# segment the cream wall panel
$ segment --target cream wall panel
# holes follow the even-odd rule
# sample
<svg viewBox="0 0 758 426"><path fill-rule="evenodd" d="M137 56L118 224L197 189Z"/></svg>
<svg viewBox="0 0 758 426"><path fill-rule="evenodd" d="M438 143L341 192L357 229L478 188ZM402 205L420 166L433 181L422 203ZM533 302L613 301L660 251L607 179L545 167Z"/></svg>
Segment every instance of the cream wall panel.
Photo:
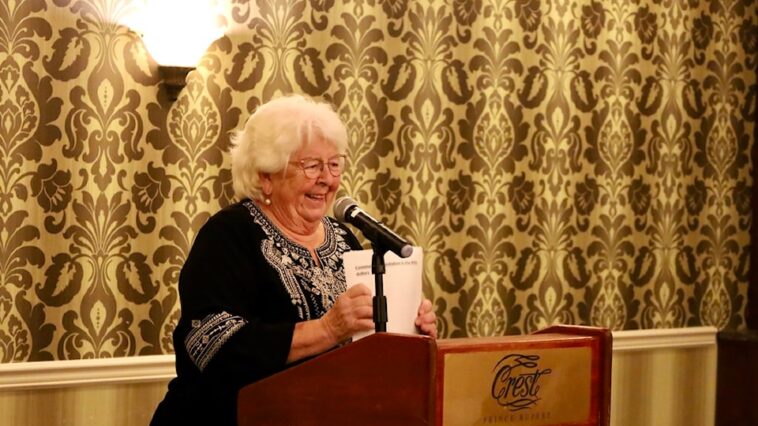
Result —
<svg viewBox="0 0 758 426"><path fill-rule="evenodd" d="M716 329L702 327L705 333L693 340L691 335L670 330L671 336L660 336L647 347L642 346L624 350L616 349L631 340L625 339L623 333L614 333L614 339L621 340L614 347L612 374L611 426L713 426L715 417L717 350L715 339ZM664 346L667 339L671 347ZM689 343L681 344L689 339Z"/></svg>
<svg viewBox="0 0 758 426"><path fill-rule="evenodd" d="M165 394L167 381L162 382L104 385L93 385L58 388L0 391L0 425L7 426L46 425L59 426L144 426L148 424L155 408Z"/></svg>

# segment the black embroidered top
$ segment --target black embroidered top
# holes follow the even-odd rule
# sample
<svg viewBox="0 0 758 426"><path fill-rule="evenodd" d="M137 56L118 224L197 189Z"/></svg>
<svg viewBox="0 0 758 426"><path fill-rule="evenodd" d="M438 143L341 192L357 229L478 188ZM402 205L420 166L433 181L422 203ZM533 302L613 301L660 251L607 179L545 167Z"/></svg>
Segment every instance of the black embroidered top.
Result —
<svg viewBox="0 0 758 426"><path fill-rule="evenodd" d="M245 385L285 369L295 323L321 317L345 289L345 280L342 258L344 251L361 248L356 238L347 228L330 218L324 218L325 242L316 251L320 262L315 261L308 250L285 237L251 201L246 200L226 208L215 215L201 228L180 274L179 285L181 316L173 335L176 358L177 377L169 383L169 391L157 409L151 424L236 424L236 399L238 390Z"/></svg>

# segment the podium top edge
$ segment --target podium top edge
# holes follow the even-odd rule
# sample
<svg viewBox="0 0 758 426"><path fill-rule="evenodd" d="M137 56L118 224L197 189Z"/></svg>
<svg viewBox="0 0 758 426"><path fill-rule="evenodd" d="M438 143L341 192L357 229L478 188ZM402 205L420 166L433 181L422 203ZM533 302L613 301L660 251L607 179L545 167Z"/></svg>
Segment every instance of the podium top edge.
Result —
<svg viewBox="0 0 758 426"><path fill-rule="evenodd" d="M499 345L518 344L516 345L533 343L538 344L548 342L561 342L567 344L578 344L598 339L594 336L553 333L546 333L542 334L482 337L439 339L436 341L438 348L443 348L453 346L490 344Z"/></svg>

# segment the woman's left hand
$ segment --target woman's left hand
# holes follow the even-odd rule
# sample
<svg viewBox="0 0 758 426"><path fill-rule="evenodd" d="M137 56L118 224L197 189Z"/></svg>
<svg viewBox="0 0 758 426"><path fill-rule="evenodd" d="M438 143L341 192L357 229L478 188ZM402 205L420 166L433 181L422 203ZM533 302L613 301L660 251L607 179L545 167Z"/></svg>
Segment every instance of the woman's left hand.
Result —
<svg viewBox="0 0 758 426"><path fill-rule="evenodd" d="M424 299L419 307L417 316L415 322L416 327L423 333L433 338L437 337L436 319L436 315L433 310L432 302L428 299Z"/></svg>

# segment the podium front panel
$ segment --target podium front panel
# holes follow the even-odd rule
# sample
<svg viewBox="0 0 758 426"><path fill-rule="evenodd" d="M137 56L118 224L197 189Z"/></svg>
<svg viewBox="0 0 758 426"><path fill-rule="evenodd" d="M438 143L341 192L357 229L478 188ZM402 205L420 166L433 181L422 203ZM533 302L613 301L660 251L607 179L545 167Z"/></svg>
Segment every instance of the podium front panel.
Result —
<svg viewBox="0 0 758 426"><path fill-rule="evenodd" d="M423 336L405 336L386 333L378 333L329 352L243 388L238 395L238 422L239 426L290 425L304 426L341 425L381 426L388 425L414 425L423 426L433 424L432 399L434 339Z"/></svg>

